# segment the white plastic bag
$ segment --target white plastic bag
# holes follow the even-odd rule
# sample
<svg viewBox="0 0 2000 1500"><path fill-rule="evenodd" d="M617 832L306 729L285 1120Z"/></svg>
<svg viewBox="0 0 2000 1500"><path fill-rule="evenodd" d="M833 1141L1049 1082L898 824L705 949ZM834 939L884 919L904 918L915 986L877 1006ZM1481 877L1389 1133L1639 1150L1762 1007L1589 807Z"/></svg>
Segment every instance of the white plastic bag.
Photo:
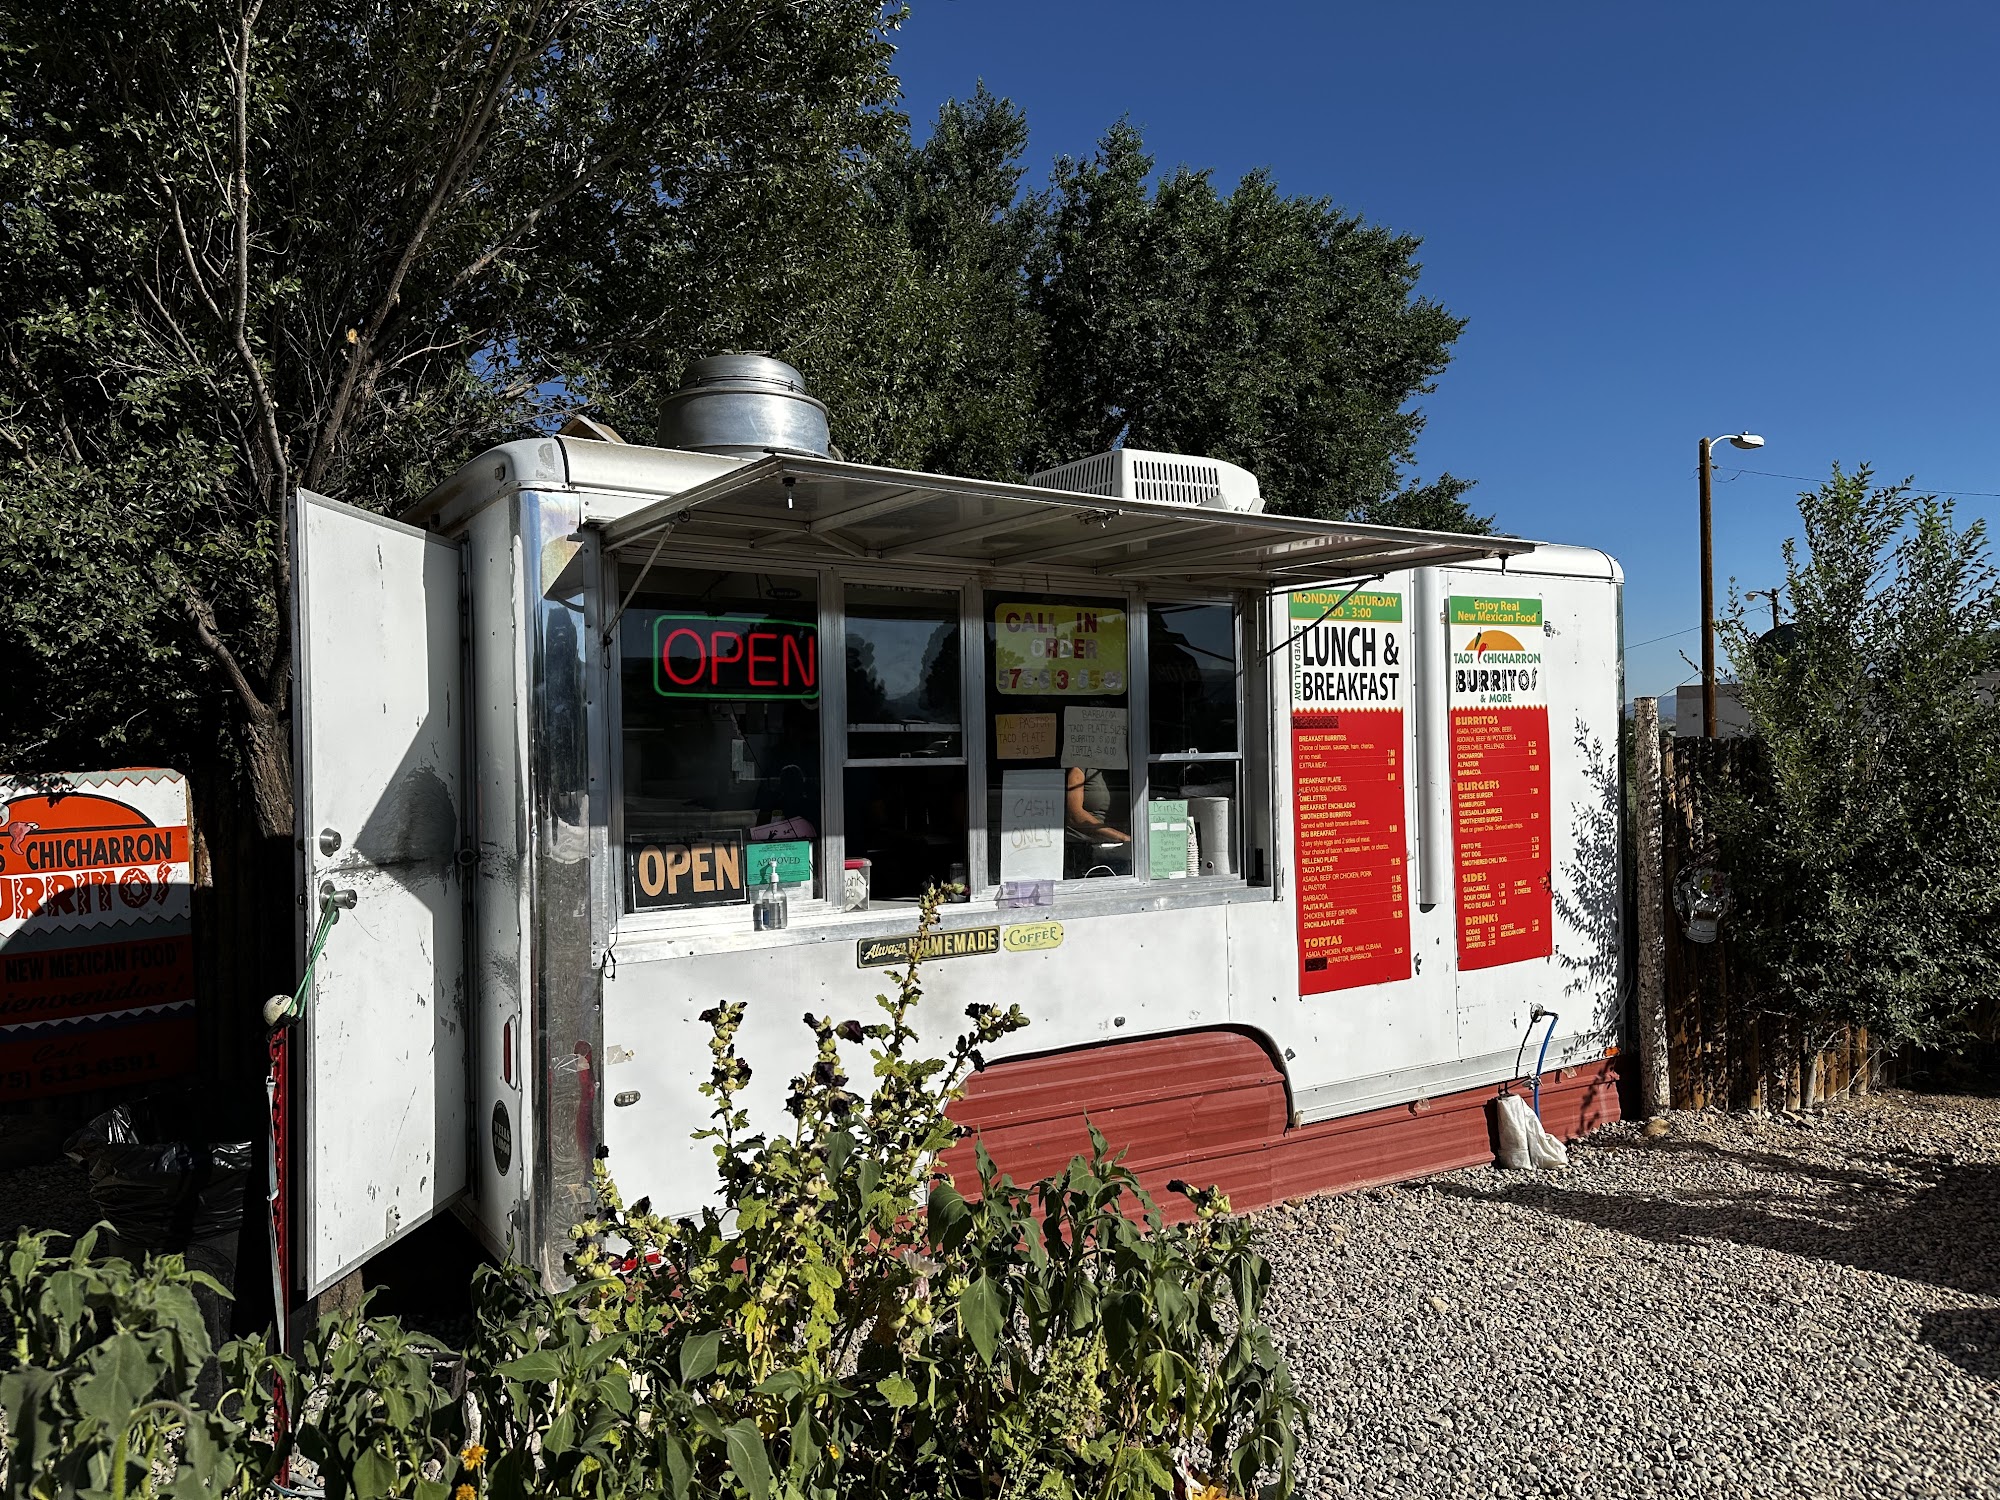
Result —
<svg viewBox="0 0 2000 1500"><path fill-rule="evenodd" d="M1565 1145L1548 1133L1520 1095L1508 1093L1498 1099L1499 1159L1504 1166L1519 1170L1550 1169L1569 1165Z"/></svg>

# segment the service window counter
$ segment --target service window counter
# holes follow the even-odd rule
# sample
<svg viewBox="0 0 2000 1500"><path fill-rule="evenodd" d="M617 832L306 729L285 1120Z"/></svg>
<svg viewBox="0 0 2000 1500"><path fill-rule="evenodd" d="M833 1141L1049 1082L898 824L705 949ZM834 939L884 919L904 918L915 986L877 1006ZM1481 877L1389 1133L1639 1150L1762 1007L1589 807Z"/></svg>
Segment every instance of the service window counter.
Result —
<svg viewBox="0 0 2000 1500"><path fill-rule="evenodd" d="M803 1012L868 1017L886 967L904 960L925 889L948 893L927 966L922 1028L943 1047L973 1000L1022 1005L1032 1020L1014 1047L1041 1058L1206 1030L1254 1039L1283 1070L1293 1124L1509 1076L1533 1005L1572 1012L1563 1046L1602 1055L1600 1016L1619 983L1613 912L1564 905L1617 893L1617 849L1584 849L1617 757L1617 570L1601 555L1519 541L1314 521L1225 505L915 474L790 453L748 458L546 437L495 448L437 490L403 526L310 495L300 498L301 846L309 889L346 902L289 1051L293 1279L309 1295L449 1203L493 1243L554 1275L601 1150L629 1194L684 1212L711 1194L702 1013L722 998L746 1000L753 1108L779 1125L785 1082L811 1054Z"/></svg>

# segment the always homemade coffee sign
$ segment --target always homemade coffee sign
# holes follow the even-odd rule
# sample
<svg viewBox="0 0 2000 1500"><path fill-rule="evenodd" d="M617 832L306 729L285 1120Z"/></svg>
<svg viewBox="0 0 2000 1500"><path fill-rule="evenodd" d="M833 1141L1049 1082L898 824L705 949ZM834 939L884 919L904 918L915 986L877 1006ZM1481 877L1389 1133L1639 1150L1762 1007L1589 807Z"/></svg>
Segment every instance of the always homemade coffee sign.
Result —
<svg viewBox="0 0 2000 1500"><path fill-rule="evenodd" d="M1001 951L1001 929L997 926L933 931L925 940L917 957L922 961L965 956L987 956ZM909 963L918 940L914 932L863 938L857 942L857 967L885 967Z"/></svg>

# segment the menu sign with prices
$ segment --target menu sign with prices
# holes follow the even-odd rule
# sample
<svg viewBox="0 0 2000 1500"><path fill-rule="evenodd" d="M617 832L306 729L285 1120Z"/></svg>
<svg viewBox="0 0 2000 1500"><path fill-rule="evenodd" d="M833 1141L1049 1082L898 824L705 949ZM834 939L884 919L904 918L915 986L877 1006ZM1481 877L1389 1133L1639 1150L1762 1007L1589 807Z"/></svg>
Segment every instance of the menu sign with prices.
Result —
<svg viewBox="0 0 2000 1500"><path fill-rule="evenodd" d="M1455 596L1448 601L1449 691L1459 963L1467 971L1548 956L1553 952L1550 749L1543 639L1543 603L1539 598Z"/></svg>
<svg viewBox="0 0 2000 1500"><path fill-rule="evenodd" d="M1405 754L1407 626L1401 592L1316 589L1291 594L1291 719L1300 993L1306 995L1410 978L1412 972L1407 877Z"/></svg>
<svg viewBox="0 0 2000 1500"><path fill-rule="evenodd" d="M46 786L0 783L0 1103L148 1081L191 1070L196 1054L195 984L190 893L191 870L189 796L185 778L168 770L136 769L61 775Z"/></svg>

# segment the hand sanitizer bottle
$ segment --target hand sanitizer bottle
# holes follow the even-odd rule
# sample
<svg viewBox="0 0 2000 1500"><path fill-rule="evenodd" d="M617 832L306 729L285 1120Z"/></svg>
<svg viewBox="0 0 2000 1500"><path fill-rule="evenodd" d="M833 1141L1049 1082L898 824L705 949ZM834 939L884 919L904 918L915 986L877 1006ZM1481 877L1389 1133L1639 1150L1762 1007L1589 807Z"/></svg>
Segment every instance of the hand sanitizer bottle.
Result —
<svg viewBox="0 0 2000 1500"><path fill-rule="evenodd" d="M765 861L763 879L756 891L753 902L753 929L760 931L784 930L788 925L788 901L779 883L776 861Z"/></svg>

